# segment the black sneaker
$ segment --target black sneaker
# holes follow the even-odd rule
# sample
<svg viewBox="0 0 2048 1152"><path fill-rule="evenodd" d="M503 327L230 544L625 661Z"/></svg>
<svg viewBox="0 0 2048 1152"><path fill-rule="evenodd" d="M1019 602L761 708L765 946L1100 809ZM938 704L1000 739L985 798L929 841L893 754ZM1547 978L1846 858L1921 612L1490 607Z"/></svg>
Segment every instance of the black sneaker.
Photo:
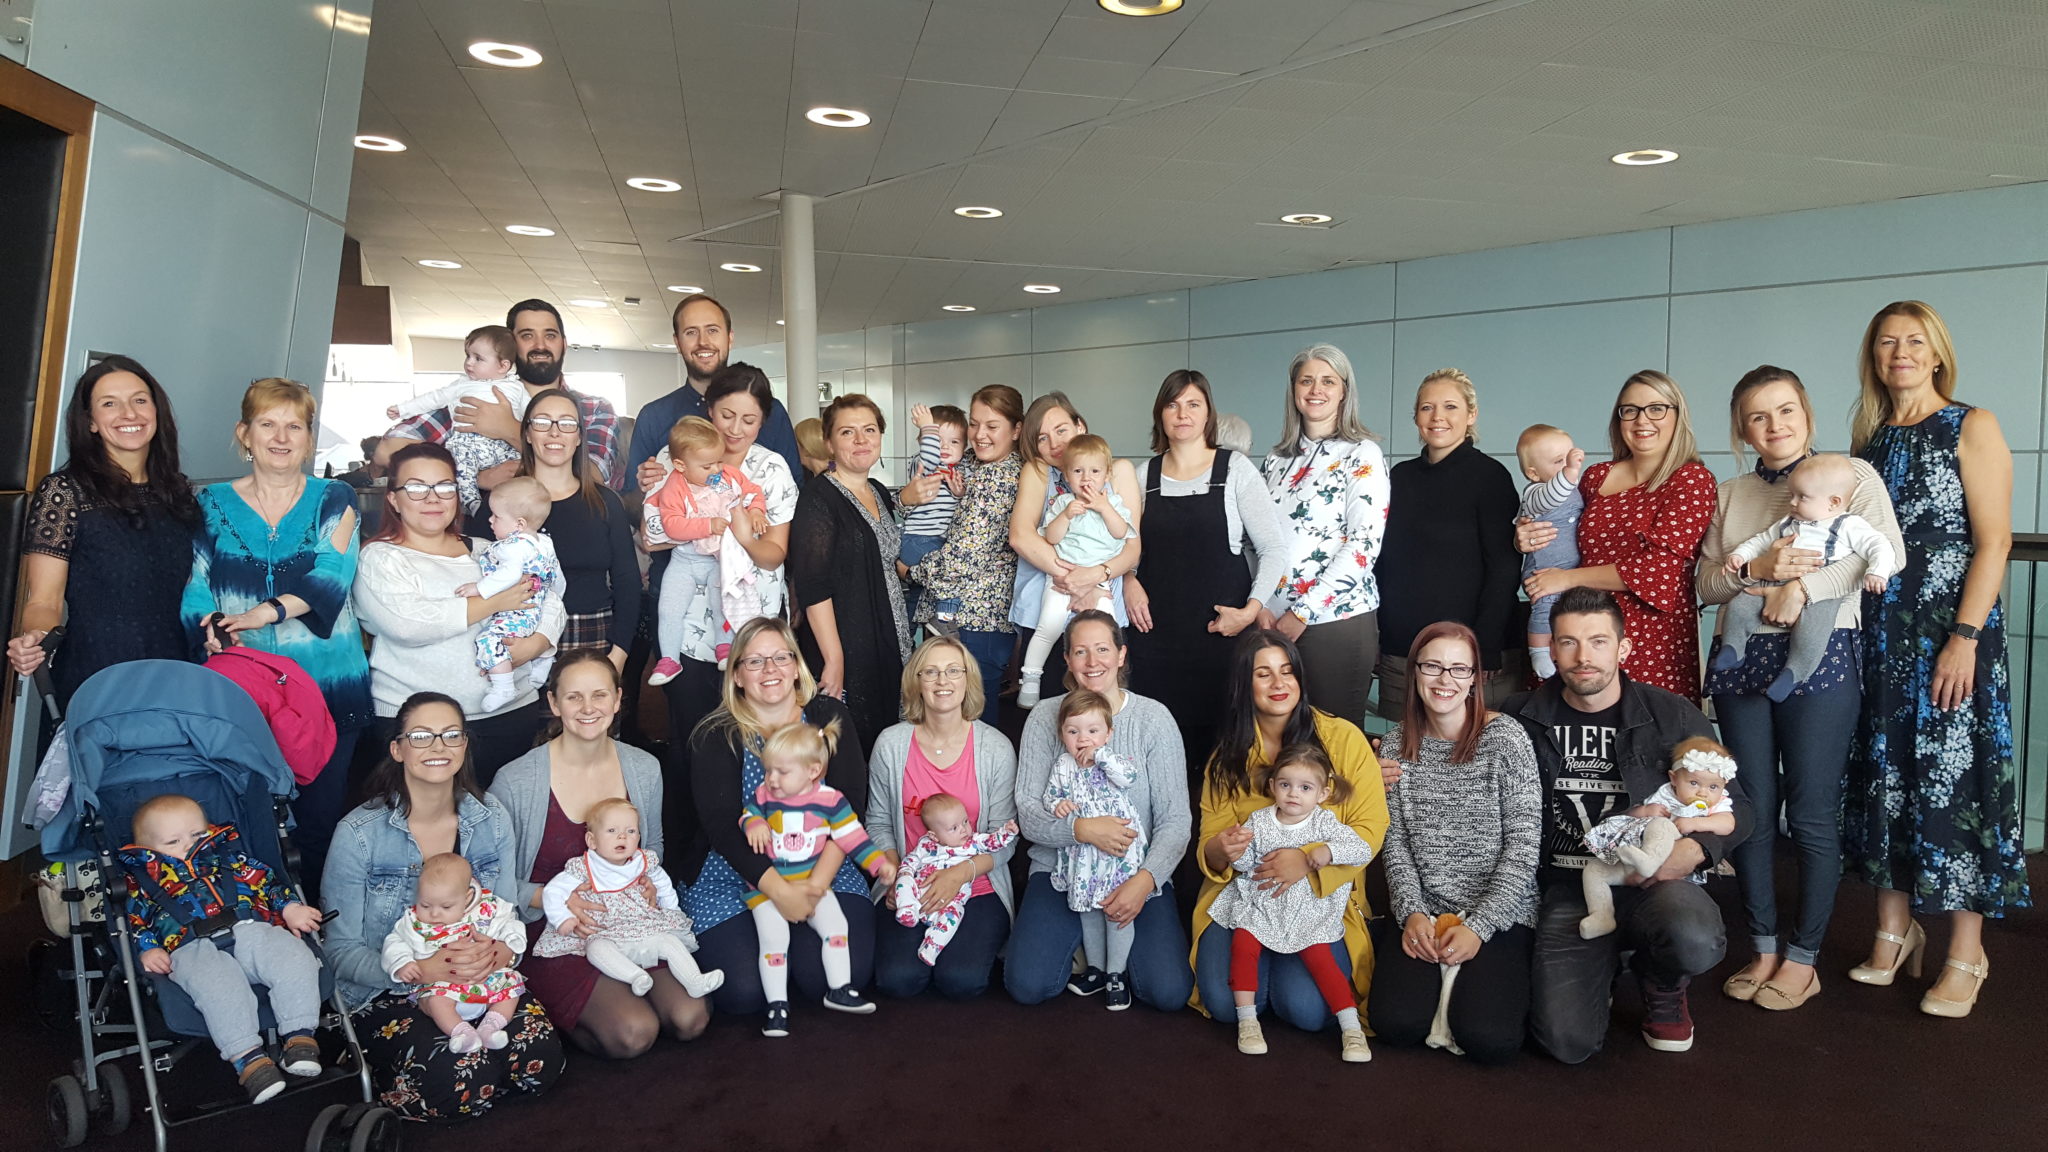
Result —
<svg viewBox="0 0 2048 1152"><path fill-rule="evenodd" d="M1106 990L1105 1007L1111 1011L1122 1011L1127 1009L1133 1004L1126 973L1110 973L1106 979Z"/></svg>
<svg viewBox="0 0 2048 1152"><path fill-rule="evenodd" d="M762 1035L769 1037L785 1037L789 1035L789 1006L787 1001L769 1002L766 1008L766 1017L762 1029Z"/></svg>
<svg viewBox="0 0 2048 1152"><path fill-rule="evenodd" d="M1642 1034L1647 1044L1654 1050L1668 1052L1684 1052L1691 1048L1694 1038L1694 1027L1689 1011L1686 980L1673 987L1660 986L1648 977L1639 977L1640 985L1646 1008L1646 1017L1642 1026Z"/></svg>
<svg viewBox="0 0 2048 1152"><path fill-rule="evenodd" d="M262 1104L280 1093L287 1087L284 1074L269 1056L259 1053L245 1060L239 1069L238 1076L239 1081L249 1095L252 1104Z"/></svg>
<svg viewBox="0 0 2048 1152"><path fill-rule="evenodd" d="M858 991L850 986L829 989L823 999L824 1006L829 1009L854 1014L870 1014L876 1010L876 1005L862 997Z"/></svg>
<svg viewBox="0 0 2048 1152"><path fill-rule="evenodd" d="M1104 990L1107 984L1108 978L1104 972L1091 966L1078 973L1070 975L1066 988L1072 993L1083 996L1093 995Z"/></svg>

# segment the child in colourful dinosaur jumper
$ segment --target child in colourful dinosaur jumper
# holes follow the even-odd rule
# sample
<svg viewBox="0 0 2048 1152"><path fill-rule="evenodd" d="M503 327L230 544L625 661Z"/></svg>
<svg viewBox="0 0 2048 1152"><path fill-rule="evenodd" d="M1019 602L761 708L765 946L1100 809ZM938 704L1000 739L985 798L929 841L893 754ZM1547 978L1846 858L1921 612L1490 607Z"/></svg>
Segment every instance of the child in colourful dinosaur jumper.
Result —
<svg viewBox="0 0 2048 1152"><path fill-rule="evenodd" d="M920 904L934 877L941 871L972 859L975 855L997 853L1017 839L1018 825L1013 819L994 833L975 833L964 802L949 793L936 793L925 799L918 812L927 829L898 868L894 890L896 920L907 927L920 923ZM972 880L962 885L946 904L924 920L929 926L918 950L919 958L932 966L958 929L973 886Z"/></svg>
<svg viewBox="0 0 2048 1152"><path fill-rule="evenodd" d="M499 968L474 981L425 981L419 964L453 941L482 938L505 943L516 957L526 950L526 931L516 909L476 882L469 861L452 851L431 857L422 866L414 904L399 916L385 940L381 956L387 973L396 981L418 985L411 999L449 1036L448 1050L461 1055L481 1048L504 1049L509 1042L508 1027L526 990L523 978L514 967Z"/></svg>
<svg viewBox="0 0 2048 1152"><path fill-rule="evenodd" d="M313 1035L320 1013L319 961L298 937L317 931L323 919L315 909L272 887L269 869L245 855L233 824L210 825L198 802L182 795L166 794L143 803L133 817L134 842L118 853L127 881L128 919L142 969L167 978L187 994L202 1015L212 1040L254 1103L266 1102L286 1088L284 1073L310 1078L321 1073L319 1046ZM281 1061L273 1061L264 1049L252 981L264 985L281 1040Z"/></svg>
<svg viewBox="0 0 2048 1152"><path fill-rule="evenodd" d="M894 883L898 870L866 833L844 795L821 781L842 732L837 719L820 728L798 721L769 733L758 756L764 768L764 780L739 819L753 850L770 857L782 878L794 882L809 880L828 841L887 886ZM790 937L789 923L763 893L753 889L744 896L755 923L761 950L761 978L768 1009L763 1035L780 1037L788 1035L787 955ZM855 1014L873 1013L875 1006L852 987L847 920L835 898L820 898L808 922L823 940L823 962L828 986L825 1007Z"/></svg>

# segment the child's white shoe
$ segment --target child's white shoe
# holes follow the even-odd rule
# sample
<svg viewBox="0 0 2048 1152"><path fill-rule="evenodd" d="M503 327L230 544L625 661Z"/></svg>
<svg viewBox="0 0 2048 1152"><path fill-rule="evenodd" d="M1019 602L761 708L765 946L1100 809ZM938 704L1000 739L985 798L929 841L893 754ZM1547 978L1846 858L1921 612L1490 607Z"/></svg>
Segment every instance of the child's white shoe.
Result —
<svg viewBox="0 0 2048 1152"><path fill-rule="evenodd" d="M1363 1030L1354 1028L1341 1030L1341 1057L1344 1062L1362 1063L1371 1061L1372 1055L1366 1034Z"/></svg>
<svg viewBox="0 0 2048 1152"><path fill-rule="evenodd" d="M493 1050L501 1050L509 1046L509 1035L506 1029L511 1021L494 1009L477 1022L476 1029L486 1048Z"/></svg>
<svg viewBox="0 0 2048 1152"><path fill-rule="evenodd" d="M518 693L515 679L512 673L490 673L490 687L479 702L479 711L486 714L494 712L511 703Z"/></svg>
<svg viewBox="0 0 2048 1152"><path fill-rule="evenodd" d="M629 985L631 990L635 996L642 997L647 996L653 985L653 979L647 972L641 971L634 976Z"/></svg>
<svg viewBox="0 0 2048 1152"><path fill-rule="evenodd" d="M1041 676L1027 673L1021 676L1019 693L1017 700L1019 707L1027 709L1034 707L1041 701L1040 688Z"/></svg>
<svg viewBox="0 0 2048 1152"><path fill-rule="evenodd" d="M723 970L711 970L692 977L677 971L677 978L688 994L695 998L703 998L724 985L725 979Z"/></svg>
<svg viewBox="0 0 2048 1152"><path fill-rule="evenodd" d="M448 1045L449 1052L460 1055L476 1051L483 1047L484 1041L475 1027L466 1021L458 1024L449 1034Z"/></svg>
<svg viewBox="0 0 2048 1152"><path fill-rule="evenodd" d="M1268 1049L1261 1025L1256 1018L1245 1018L1238 1021L1238 1033L1237 1048L1240 1053L1248 1055L1267 1055Z"/></svg>

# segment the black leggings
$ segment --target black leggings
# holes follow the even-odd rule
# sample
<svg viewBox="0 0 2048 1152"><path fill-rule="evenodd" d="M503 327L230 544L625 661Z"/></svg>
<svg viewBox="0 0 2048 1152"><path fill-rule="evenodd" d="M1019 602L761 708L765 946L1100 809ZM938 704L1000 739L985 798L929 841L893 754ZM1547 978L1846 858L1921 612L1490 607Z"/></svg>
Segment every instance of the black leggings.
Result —
<svg viewBox="0 0 2048 1152"><path fill-rule="evenodd" d="M742 912L709 929L698 928L699 951L694 956L701 970L723 969L725 983L710 995L715 1012L722 1014L750 1014L765 1011L766 1003L759 973L760 955L759 942L752 917ZM793 1002L817 1005L828 990L823 968L823 943L808 924L792 924L788 959ZM866 897L833 892L827 896L838 900L847 920L852 988L866 988L872 980L875 950L875 909Z"/></svg>
<svg viewBox="0 0 2048 1152"><path fill-rule="evenodd" d="M1472 959L1461 964L1448 1009L1448 1023L1457 1045L1477 1064L1500 1064L1509 1061L1522 1047L1529 1003L1533 929L1519 925L1494 934ZM1438 963L1413 959L1401 949L1400 926L1388 917L1375 933L1375 964L1369 1002L1369 1019L1379 1039L1392 1046L1418 1046L1428 1037L1441 993L1442 973Z"/></svg>

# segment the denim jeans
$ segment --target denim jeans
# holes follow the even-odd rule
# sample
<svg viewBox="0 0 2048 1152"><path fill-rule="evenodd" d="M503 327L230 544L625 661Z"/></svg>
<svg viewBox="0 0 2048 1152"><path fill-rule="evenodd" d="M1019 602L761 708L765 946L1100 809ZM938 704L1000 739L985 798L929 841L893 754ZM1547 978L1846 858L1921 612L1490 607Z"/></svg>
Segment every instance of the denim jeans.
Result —
<svg viewBox="0 0 2048 1152"><path fill-rule="evenodd" d="M948 1000L974 999L988 988L995 959L1011 932L1010 918L997 895L991 893L969 899L958 927L934 965L927 965L917 953L928 927L922 924L907 927L898 922L890 909L878 905L876 912L875 979L877 991L890 997L914 997L932 987Z"/></svg>
<svg viewBox="0 0 2048 1152"><path fill-rule="evenodd" d="M1013 633L1005 632L962 630L956 637L973 657L979 667L984 691L984 710L981 719L992 725L998 725L998 706L1004 678L1014 649L1015 638Z"/></svg>
<svg viewBox="0 0 2048 1152"><path fill-rule="evenodd" d="M902 537L898 557L905 565L914 566L937 550L945 541L944 535L914 535L905 533ZM902 583L906 604L906 619L914 619L923 590L922 586L905 579ZM948 613L957 611L958 600L940 600L935 602L935 611Z"/></svg>
<svg viewBox="0 0 2048 1152"><path fill-rule="evenodd" d="M1259 985L1255 1000L1259 1015L1271 1014L1304 1031L1320 1031L1333 1025L1334 1017L1300 955L1267 951L1261 956ZM1201 934L1195 960L1195 975L1202 1002L1212 1018L1235 1028L1234 998L1230 985L1232 930L1212 923ZM1340 970L1349 978L1353 967L1342 940L1326 946L1333 950Z"/></svg>
<svg viewBox="0 0 2048 1152"><path fill-rule="evenodd" d="M1543 893L1537 924L1530 1004L1530 1032L1539 1045L1557 1060L1578 1065L1601 1050L1608 1029L1612 987L1623 951L1633 951L1632 967L1638 974L1663 987L1676 986L1718 964L1725 954L1726 938L1720 910L1703 886L1682 879L1657 883L1645 889L1619 885L1614 890L1618 929L1592 941L1580 937L1579 924L1587 913L1581 879L1576 873L1552 881Z"/></svg>
<svg viewBox="0 0 2048 1152"><path fill-rule="evenodd" d="M1755 949L1760 955L1780 952L1780 924L1772 865L1781 803L1799 861L1799 908L1782 956L1796 963L1814 964L1831 917L1842 870L1839 825L1850 738L1860 717L1861 688L1853 679L1839 687L1774 703L1762 695L1719 695L1714 698L1723 739L1741 767L1740 780L1756 811L1751 834L1731 851Z"/></svg>
<svg viewBox="0 0 2048 1152"><path fill-rule="evenodd" d="M1017 919L1010 939L1005 970L1005 987L1020 1004L1038 1004L1057 996L1065 987L1082 934L1081 915L1068 907L1066 894L1053 889L1049 872L1032 873L1018 902ZM1132 995L1137 1001L1165 1012L1186 1008L1193 984L1187 960L1187 943L1169 883L1147 900L1134 923L1134 941L1128 964ZM1227 969L1228 939L1223 946Z"/></svg>

